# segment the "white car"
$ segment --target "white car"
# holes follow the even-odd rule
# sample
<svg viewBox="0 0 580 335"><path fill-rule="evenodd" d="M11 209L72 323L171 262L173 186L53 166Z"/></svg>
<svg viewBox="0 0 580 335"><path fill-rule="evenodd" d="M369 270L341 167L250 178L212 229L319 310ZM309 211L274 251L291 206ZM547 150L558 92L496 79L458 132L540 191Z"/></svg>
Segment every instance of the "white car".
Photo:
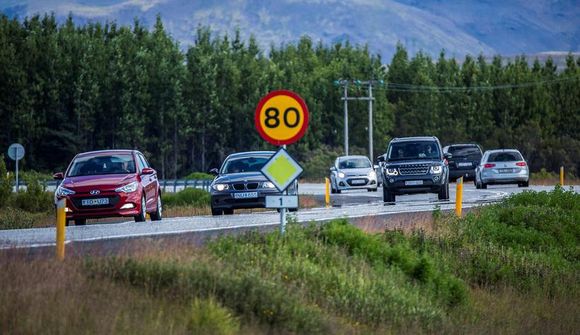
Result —
<svg viewBox="0 0 580 335"><path fill-rule="evenodd" d="M366 156L341 156L336 159L334 164L330 169L331 193L341 193L342 190L361 189L366 189L370 192L373 191L377 191L378 185L376 169L371 162Z"/></svg>
<svg viewBox="0 0 580 335"><path fill-rule="evenodd" d="M483 155L480 164L476 167L475 174L475 186L479 189L486 189L488 184L518 184L519 187L529 187L529 169L527 163L520 152L514 149L500 149L498 150L488 150Z"/></svg>

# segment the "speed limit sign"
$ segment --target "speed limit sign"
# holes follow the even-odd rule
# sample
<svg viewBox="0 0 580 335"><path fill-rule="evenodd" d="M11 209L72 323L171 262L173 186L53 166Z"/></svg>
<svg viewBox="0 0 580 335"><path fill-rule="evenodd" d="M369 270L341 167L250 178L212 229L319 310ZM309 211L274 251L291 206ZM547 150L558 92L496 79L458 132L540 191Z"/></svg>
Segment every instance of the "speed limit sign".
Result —
<svg viewBox="0 0 580 335"><path fill-rule="evenodd" d="M255 125L262 138L274 145L282 145L291 144L299 140L304 134L308 126L309 118L309 114L308 109L303 99L294 92L286 90L278 90L271 92L260 100L255 112Z"/></svg>

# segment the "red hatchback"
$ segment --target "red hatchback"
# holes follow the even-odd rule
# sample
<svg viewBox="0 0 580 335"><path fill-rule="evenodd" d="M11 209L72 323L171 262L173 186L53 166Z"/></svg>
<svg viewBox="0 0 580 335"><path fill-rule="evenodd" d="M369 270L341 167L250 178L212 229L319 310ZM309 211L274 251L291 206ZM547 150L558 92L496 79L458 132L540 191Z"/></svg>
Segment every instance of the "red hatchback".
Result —
<svg viewBox="0 0 580 335"><path fill-rule="evenodd" d="M55 199L66 198L66 213L67 221L74 220L76 225L85 225L87 219L109 217L134 217L136 222L145 221L148 212L153 220L162 220L162 214L161 191L155 170L151 168L141 152L133 150L105 150L77 154L70 164L65 174L61 173L54 173L54 178L62 181L55 191Z"/></svg>

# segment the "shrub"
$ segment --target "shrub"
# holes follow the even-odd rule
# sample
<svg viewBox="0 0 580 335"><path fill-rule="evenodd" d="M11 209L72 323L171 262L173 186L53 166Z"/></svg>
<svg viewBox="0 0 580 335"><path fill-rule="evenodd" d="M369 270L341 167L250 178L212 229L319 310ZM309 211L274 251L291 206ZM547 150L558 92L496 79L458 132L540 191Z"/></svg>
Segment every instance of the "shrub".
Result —
<svg viewBox="0 0 580 335"><path fill-rule="evenodd" d="M15 194L13 201L15 207L31 212L44 212L52 210L54 206L54 201L52 193L44 191L39 181L39 175L30 172L24 176L27 187L26 191Z"/></svg>
<svg viewBox="0 0 580 335"><path fill-rule="evenodd" d="M212 298L208 299L194 299L192 305L187 327L190 332L194 334L224 335L228 335L237 333L240 327L239 322L232 314L229 310L223 307Z"/></svg>
<svg viewBox="0 0 580 335"><path fill-rule="evenodd" d="M12 193L12 183L7 174L7 170L4 159L4 155L0 153L0 208L4 207L8 203Z"/></svg>
<svg viewBox="0 0 580 335"><path fill-rule="evenodd" d="M32 228L36 222L39 218L39 215L31 213L18 209L9 207L0 209L0 229L17 229Z"/></svg>
<svg viewBox="0 0 580 335"><path fill-rule="evenodd" d="M187 188L183 190L176 193L166 193L162 194L162 199L164 206L168 207L185 206L202 207L210 205L210 196L209 192L199 189L191 188Z"/></svg>

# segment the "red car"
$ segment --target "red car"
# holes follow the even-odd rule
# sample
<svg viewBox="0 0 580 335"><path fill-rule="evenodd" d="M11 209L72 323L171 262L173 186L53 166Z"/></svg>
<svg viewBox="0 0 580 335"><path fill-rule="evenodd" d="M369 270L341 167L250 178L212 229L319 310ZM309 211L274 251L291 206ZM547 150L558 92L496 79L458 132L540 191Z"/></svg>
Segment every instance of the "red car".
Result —
<svg viewBox="0 0 580 335"><path fill-rule="evenodd" d="M55 200L66 198L66 213L67 221L74 220L76 225L85 225L87 219L109 217L134 217L136 222L145 221L148 212L152 220L162 220L162 213L161 192L156 172L148 163L141 152L133 150L104 150L83 153L76 155L70 164L65 175L61 172L53 174L54 179L62 180L55 192Z"/></svg>

